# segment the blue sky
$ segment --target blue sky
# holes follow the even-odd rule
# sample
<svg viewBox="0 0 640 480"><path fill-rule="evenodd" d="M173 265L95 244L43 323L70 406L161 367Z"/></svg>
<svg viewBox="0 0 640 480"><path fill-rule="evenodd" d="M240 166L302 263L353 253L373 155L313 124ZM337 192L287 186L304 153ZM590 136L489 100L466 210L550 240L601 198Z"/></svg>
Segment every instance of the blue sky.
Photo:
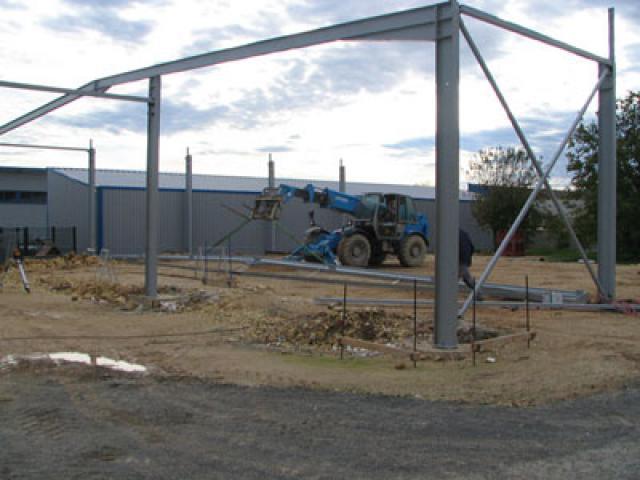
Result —
<svg viewBox="0 0 640 480"><path fill-rule="evenodd" d="M344 159L349 180L413 184L433 184L435 103L434 52L432 43L358 43L331 44L168 76L163 79L161 170L181 171L187 146L194 154L194 171L201 173L265 176L268 153L273 153L279 177L337 179L339 159ZM0 79L73 88L97 78L169 60L341 22L431 4L414 0L263 0L241 2L184 0L0 0ZM589 62L470 19L464 19L538 154L548 160L597 79L597 68ZM640 87L640 3L635 0L479 0L468 4L606 57L607 51L607 6L616 7L618 96ZM4 142L84 146L92 138L97 148L99 168L145 169L145 105L84 98L37 121L2 136ZM462 39L461 114L461 178L464 183L466 164L480 148L518 144L505 116ZM86 158L78 153L1 150L0 165L61 166L85 166ZM2 124L54 98L52 94L0 89ZM144 94L145 81L113 88L114 93ZM563 161L554 171L555 184L566 183ZM591 119L595 113L595 103L587 113Z"/></svg>

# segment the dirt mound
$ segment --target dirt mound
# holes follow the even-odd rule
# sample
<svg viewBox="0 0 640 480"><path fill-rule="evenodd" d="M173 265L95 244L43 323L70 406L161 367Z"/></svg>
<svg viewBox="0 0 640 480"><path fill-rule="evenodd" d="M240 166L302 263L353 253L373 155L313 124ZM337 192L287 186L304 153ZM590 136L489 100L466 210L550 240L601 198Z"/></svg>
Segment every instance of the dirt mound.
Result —
<svg viewBox="0 0 640 480"><path fill-rule="evenodd" d="M384 344L402 344L413 338L413 315L373 308L348 311L343 329L342 312L333 310L299 316L293 316L285 320L270 318L257 318L248 331L249 340L255 343L263 343L268 345L295 346L331 347L337 343L337 338L344 336ZM432 322L419 321L417 327L419 338L426 338L434 335ZM458 328L457 334L459 343L470 343L472 338L472 328L466 325ZM476 331L476 340L482 340L499 336L499 331L479 327Z"/></svg>
<svg viewBox="0 0 640 480"><path fill-rule="evenodd" d="M96 303L115 305L124 310L149 309L174 313L193 310L218 299L214 295L200 290L186 290L171 286L162 286L158 288L159 298L151 302L145 301L144 288L138 285L129 285L114 283L93 281L73 282L67 279L58 279L42 277L39 282L49 287L51 291L69 294L72 301L83 300L89 300Z"/></svg>
<svg viewBox="0 0 640 480"><path fill-rule="evenodd" d="M373 308L347 312L345 324L343 329L342 312L330 311L304 315L284 322L265 320L258 321L253 327L249 335L253 341L268 344L277 344L330 346L336 343L336 337L342 335L373 341L378 341L383 343L397 341L404 338L412 332L411 315L387 312L382 309Z"/></svg>
<svg viewBox="0 0 640 480"><path fill-rule="evenodd" d="M98 257L90 255L78 254L72 252L62 256L44 259L40 258L27 258L25 261L25 266L28 271L66 270L70 270L90 266L96 266L100 264L100 260Z"/></svg>

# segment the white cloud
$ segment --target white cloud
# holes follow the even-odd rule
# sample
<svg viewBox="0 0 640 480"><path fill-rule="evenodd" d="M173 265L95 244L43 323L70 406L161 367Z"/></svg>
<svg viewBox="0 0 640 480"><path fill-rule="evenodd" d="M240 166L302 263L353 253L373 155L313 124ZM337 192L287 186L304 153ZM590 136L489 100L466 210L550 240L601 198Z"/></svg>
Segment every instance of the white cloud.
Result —
<svg viewBox="0 0 640 480"><path fill-rule="evenodd" d="M434 182L432 139L436 128L432 44L332 44L168 76L163 79L163 96L166 101L161 153L162 169L181 170L186 146L193 148L196 172L266 176L267 148L274 148L280 176L337 178L337 160L344 157L350 179L402 183ZM20 8L0 7L3 20L0 30L1 79L75 87L93 79L181 57L352 19L422 5L416 0L362 2L353 0L319 2L299 0L264 0L260 2L134 1L119 0L106 4L61 0L14 0ZM562 136L565 122L581 105L596 79L596 68L586 61L470 19L466 20L512 108L545 158ZM85 98L4 136L2 141L24 141L84 146L91 137L97 144L99 166L107 168L145 168L144 106L132 107L106 100ZM474 5L604 56L606 52L607 12L589 0L571 0L572 8L560 9L553 1L513 0L505 2L478 0ZM509 124L485 79L464 46L461 90L462 170L477 146L510 141ZM636 21L621 7L617 23L618 93L640 88L640 70L635 45L640 44ZM1 124L51 99L53 95L0 89ZM34 165L83 165L74 154L35 152L19 160ZM146 81L114 88L113 92L145 94ZM99 25L85 20L106 14L111 24ZM16 156L0 153L0 164L16 164ZM112 128L122 118L120 130Z"/></svg>

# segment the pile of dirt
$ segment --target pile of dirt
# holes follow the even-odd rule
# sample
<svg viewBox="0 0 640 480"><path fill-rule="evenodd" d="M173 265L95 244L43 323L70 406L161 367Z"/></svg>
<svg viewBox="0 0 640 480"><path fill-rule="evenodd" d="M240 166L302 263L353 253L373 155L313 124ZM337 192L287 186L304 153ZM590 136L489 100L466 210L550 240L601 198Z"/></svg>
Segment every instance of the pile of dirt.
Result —
<svg viewBox="0 0 640 480"><path fill-rule="evenodd" d="M369 308L361 310L354 310L347 312L346 319L343 329L342 313L337 311L331 311L309 314L283 321L276 321L268 319L258 319L248 333L251 340L258 343L282 345L303 345L330 346L336 343L337 337L342 335L380 343L397 342L411 334L412 330L412 316L395 312L391 313L379 308Z"/></svg>
<svg viewBox="0 0 640 480"><path fill-rule="evenodd" d="M501 332L497 330L478 326L475 330L469 325L463 325L457 329L457 335L458 343L463 344L469 344L473 341L480 341L498 337L499 335L511 333L506 331Z"/></svg>
<svg viewBox="0 0 640 480"><path fill-rule="evenodd" d="M97 303L113 305L123 310L140 310L149 309L174 313L193 310L217 300L216 296L200 290L186 290L171 286L162 286L158 288L159 298L151 302L145 301L144 288L138 285L128 285L115 283L91 281L73 282L67 279L57 279L49 277L41 277L40 283L46 285L51 291L71 294L71 301L88 300Z"/></svg>
<svg viewBox="0 0 640 480"><path fill-rule="evenodd" d="M100 264L100 259L97 257L92 255L76 254L72 252L62 256L43 259L29 258L25 260L25 265L28 271L66 270L71 270L83 267L92 266L96 266Z"/></svg>
<svg viewBox="0 0 640 480"><path fill-rule="evenodd" d="M402 344L413 338L413 315L396 312L388 312L383 309L374 307L348 311L343 329L342 312L333 310L283 319L265 318L256 318L247 333L250 342L281 346L303 346L330 347L336 344L339 337L344 336L384 344ZM419 338L429 340L433 334L432 322L419 321L417 328ZM470 343L473 335L471 327L465 325L457 329L458 343ZM481 340L497 337L500 333L496 330L478 327L475 333L475 340Z"/></svg>

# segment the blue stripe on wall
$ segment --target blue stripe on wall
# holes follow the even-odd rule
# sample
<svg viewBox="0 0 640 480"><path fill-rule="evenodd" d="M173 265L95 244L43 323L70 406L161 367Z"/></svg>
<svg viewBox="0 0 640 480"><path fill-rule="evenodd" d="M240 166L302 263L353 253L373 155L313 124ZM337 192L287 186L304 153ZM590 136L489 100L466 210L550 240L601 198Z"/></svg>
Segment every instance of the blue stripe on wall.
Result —
<svg viewBox="0 0 640 480"><path fill-rule="evenodd" d="M95 253L100 253L104 245L104 219L103 208L104 204L103 199L103 187L98 187L96 190L97 195L96 204L97 213L96 216L96 230L97 228L96 237L96 244L97 252Z"/></svg>

